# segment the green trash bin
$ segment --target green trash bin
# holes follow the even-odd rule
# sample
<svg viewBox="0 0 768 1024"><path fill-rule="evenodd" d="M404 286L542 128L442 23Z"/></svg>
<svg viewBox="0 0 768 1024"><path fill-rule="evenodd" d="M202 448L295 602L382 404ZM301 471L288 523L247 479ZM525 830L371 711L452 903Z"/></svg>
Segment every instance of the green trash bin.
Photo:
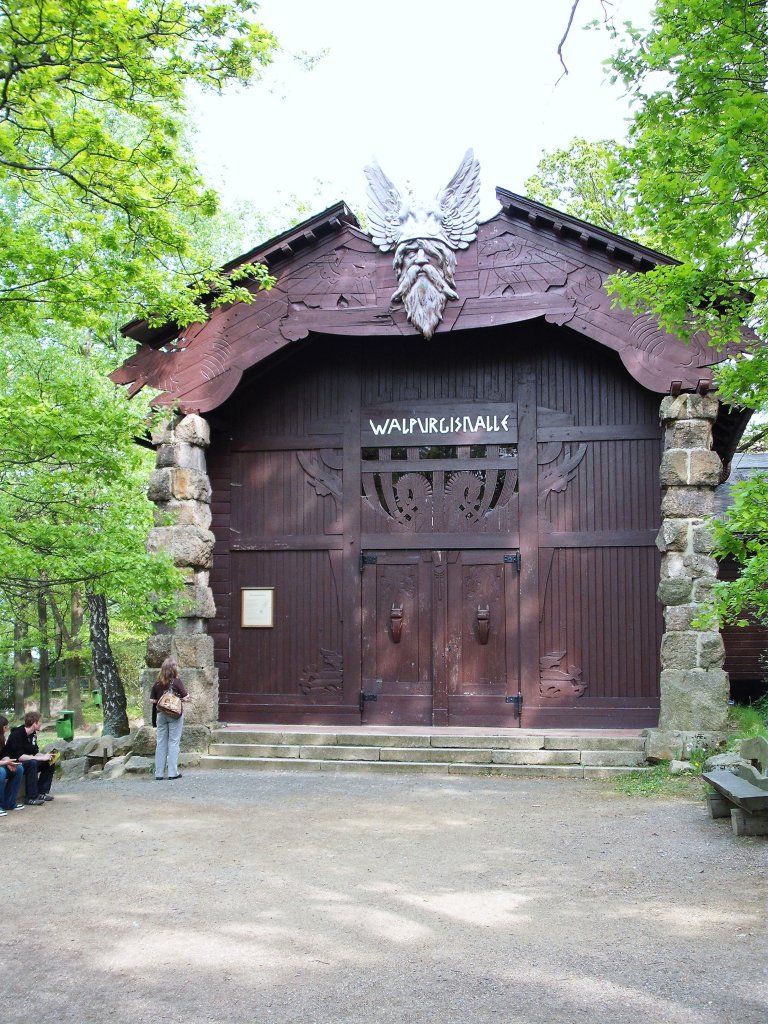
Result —
<svg viewBox="0 0 768 1024"><path fill-rule="evenodd" d="M92 689L92 703L97 706L102 706L102 693L99 687Z"/></svg>
<svg viewBox="0 0 768 1024"><path fill-rule="evenodd" d="M62 710L59 715L56 722L56 733L58 737L65 741L71 741L74 737L74 722L75 712L68 710Z"/></svg>

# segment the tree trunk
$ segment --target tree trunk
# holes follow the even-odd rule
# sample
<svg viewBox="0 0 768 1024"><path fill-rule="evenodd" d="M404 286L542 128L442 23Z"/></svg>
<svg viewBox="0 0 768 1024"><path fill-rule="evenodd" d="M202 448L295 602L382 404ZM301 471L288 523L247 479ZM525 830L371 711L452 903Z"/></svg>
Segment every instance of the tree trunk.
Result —
<svg viewBox="0 0 768 1024"><path fill-rule="evenodd" d="M68 635L64 635L68 654L66 666L69 709L75 711L75 724L81 728L85 723L82 707L82 691L81 687L82 671L82 659L74 653L80 649L79 631L82 626L83 619L82 596L78 588L74 588L71 595L70 628Z"/></svg>
<svg viewBox="0 0 768 1024"><path fill-rule="evenodd" d="M25 611L14 621L14 673L15 677L14 714L15 718L22 719L25 713L25 698L32 688L32 656L28 640L29 627Z"/></svg>
<svg viewBox="0 0 768 1024"><path fill-rule="evenodd" d="M90 627L90 635L95 677L102 693L103 718L103 735L121 736L129 733L130 729L126 710L127 703L125 692L109 642L109 625L106 599L102 596L87 591Z"/></svg>
<svg viewBox="0 0 768 1024"><path fill-rule="evenodd" d="M40 714L45 719L50 718L50 659L48 645L48 614L47 599L44 590L39 590L37 599L38 617L38 624L40 633L39 662Z"/></svg>

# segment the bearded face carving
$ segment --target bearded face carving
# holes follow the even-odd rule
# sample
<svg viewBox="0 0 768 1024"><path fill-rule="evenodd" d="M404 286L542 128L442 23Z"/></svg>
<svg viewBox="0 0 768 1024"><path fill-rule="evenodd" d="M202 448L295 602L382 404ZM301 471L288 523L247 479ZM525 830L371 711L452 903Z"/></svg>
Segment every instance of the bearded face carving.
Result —
<svg viewBox="0 0 768 1024"><path fill-rule="evenodd" d="M369 218L373 242L383 251L395 249L393 265L398 283L391 302L403 304L409 322L429 341L443 317L447 299L459 299L455 287L456 249L466 248L476 236L479 211L479 165L469 149L451 182L429 204L416 204L410 196L405 199L376 163L364 168L368 182Z"/></svg>

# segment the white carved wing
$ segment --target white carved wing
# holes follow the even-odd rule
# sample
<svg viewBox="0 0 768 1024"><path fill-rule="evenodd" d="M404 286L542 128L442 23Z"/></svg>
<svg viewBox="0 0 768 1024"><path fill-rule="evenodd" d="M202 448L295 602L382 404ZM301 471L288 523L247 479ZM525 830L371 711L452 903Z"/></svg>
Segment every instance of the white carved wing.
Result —
<svg viewBox="0 0 768 1024"><path fill-rule="evenodd" d="M449 183L436 197L442 213L444 234L451 248L464 249L476 237L480 203L479 196L479 178L480 166L475 157L472 149L468 149L458 169Z"/></svg>
<svg viewBox="0 0 768 1024"><path fill-rule="evenodd" d="M368 199L368 213L369 227L373 242L383 251L387 251L400 240L402 198L398 189L382 170L378 162L374 160L372 164L365 166L364 170L368 183L367 195Z"/></svg>

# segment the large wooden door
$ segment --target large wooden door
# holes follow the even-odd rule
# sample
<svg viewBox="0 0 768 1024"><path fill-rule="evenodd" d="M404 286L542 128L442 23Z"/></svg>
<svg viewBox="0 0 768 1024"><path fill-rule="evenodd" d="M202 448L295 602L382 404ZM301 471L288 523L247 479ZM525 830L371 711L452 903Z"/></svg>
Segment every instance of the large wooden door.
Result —
<svg viewBox="0 0 768 1024"><path fill-rule="evenodd" d="M518 556L516 552L423 550L366 552L363 556L362 607L362 673L361 712L364 725L441 725L461 722L482 725L507 725L515 723L519 682L518 617Z"/></svg>

